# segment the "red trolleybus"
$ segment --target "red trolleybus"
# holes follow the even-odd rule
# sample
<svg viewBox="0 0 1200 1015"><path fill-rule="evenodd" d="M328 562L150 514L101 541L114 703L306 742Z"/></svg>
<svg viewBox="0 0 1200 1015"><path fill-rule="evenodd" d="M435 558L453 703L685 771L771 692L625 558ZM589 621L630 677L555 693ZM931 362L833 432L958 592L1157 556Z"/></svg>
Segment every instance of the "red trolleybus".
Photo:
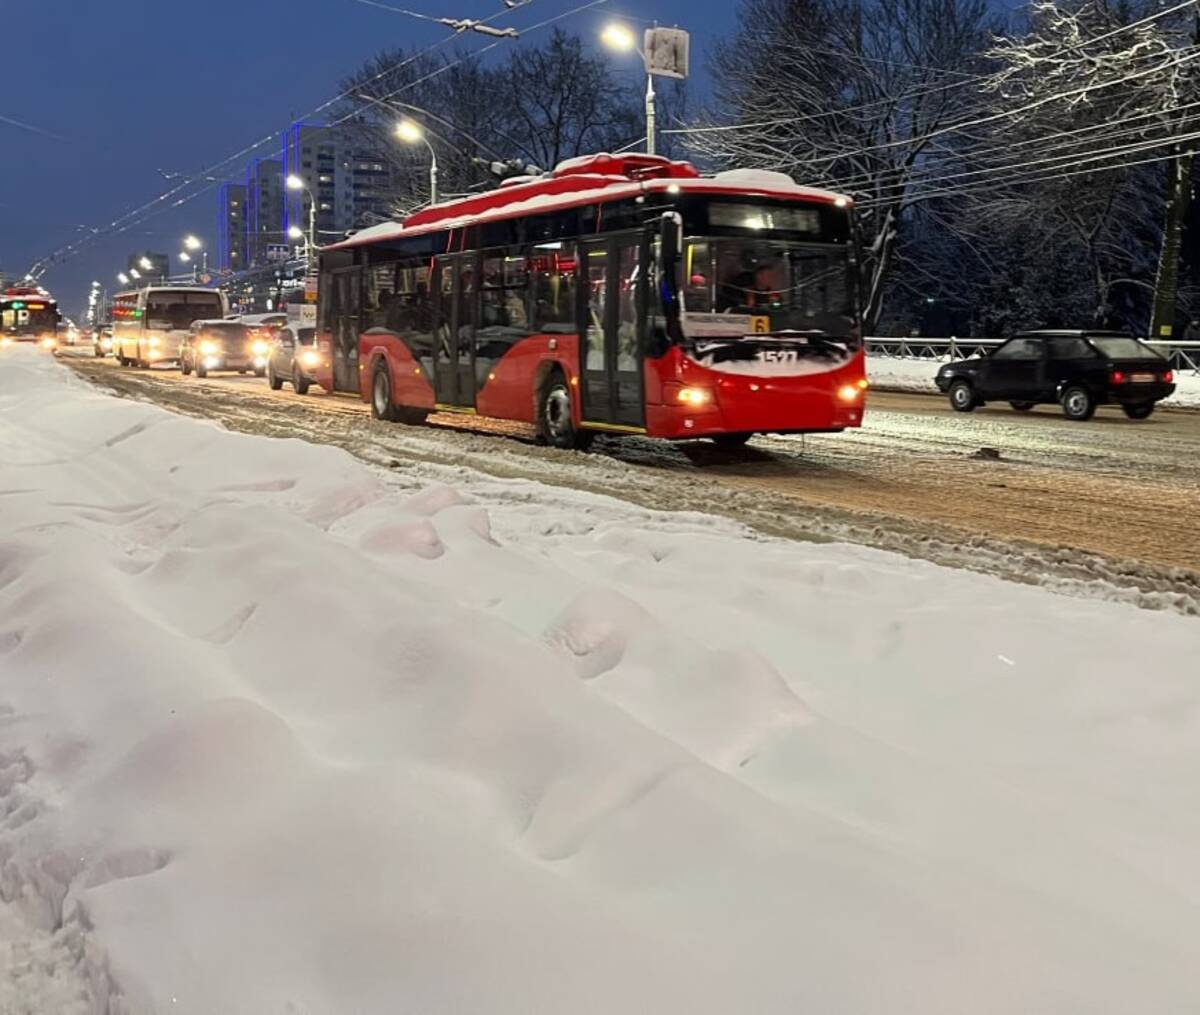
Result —
<svg viewBox="0 0 1200 1015"><path fill-rule="evenodd" d="M42 288L35 286L18 286L9 288L0 293L0 344L6 345L13 341L26 342L36 342L46 348L53 349L57 346L57 332L60 316L56 300Z"/></svg>
<svg viewBox="0 0 1200 1015"><path fill-rule="evenodd" d="M634 433L673 439L706 437L739 444L755 433L830 432L861 425L866 381L855 296L852 209L846 197L798 186L781 174L737 170L704 178L691 165L654 156L601 154L568 161L546 177L513 179L492 192L430 207L399 222L371 227L321 252L318 312L319 381L326 389L358 392L379 418L417 422L433 410L473 413L535 424L540 438L561 447L583 447L596 432Z"/></svg>

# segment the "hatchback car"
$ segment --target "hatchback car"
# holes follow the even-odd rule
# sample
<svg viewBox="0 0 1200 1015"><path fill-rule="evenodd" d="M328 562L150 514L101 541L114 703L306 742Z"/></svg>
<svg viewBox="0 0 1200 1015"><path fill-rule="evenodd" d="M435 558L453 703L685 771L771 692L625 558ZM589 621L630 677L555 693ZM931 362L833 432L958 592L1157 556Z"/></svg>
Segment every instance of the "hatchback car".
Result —
<svg viewBox="0 0 1200 1015"><path fill-rule="evenodd" d="M1037 331L1017 335L987 354L942 365L935 378L939 390L948 394L951 405L956 411L969 412L991 400L1007 401L1016 411L1027 411L1039 404L1058 403L1069 420L1089 420L1099 404L1118 404L1130 419L1144 419L1151 415L1157 402L1175 391L1173 372L1166 360L1144 342L1122 333L1098 331Z"/></svg>
<svg viewBox="0 0 1200 1015"><path fill-rule="evenodd" d="M286 380L290 382L297 393L303 395L307 393L311 384L316 383L314 373L319 361L319 355L314 345L315 327L289 324L276 332L267 364L267 376L272 390L280 390Z"/></svg>
<svg viewBox="0 0 1200 1015"><path fill-rule="evenodd" d="M194 370L198 378L204 378L212 371L236 371L240 373L251 371L260 377L265 375L270 343L261 338L254 338L251 330L237 322L217 319L194 322L182 344L180 352L181 371L186 376Z"/></svg>

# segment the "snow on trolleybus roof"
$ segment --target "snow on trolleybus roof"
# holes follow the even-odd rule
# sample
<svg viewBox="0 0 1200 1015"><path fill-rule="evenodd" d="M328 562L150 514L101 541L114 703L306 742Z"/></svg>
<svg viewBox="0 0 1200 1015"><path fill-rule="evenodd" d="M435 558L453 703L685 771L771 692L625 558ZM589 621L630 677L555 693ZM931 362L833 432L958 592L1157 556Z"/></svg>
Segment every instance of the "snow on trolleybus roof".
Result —
<svg viewBox="0 0 1200 1015"><path fill-rule="evenodd" d="M645 193L689 193L743 195L851 206L853 200L847 195L800 185L784 173L754 169L735 169L708 176L701 175L690 163L642 154L615 155L602 153L565 160L545 177L512 179L491 192L427 207L398 222L387 222L361 230L345 240L322 249L329 251L354 248L442 230L636 196Z"/></svg>

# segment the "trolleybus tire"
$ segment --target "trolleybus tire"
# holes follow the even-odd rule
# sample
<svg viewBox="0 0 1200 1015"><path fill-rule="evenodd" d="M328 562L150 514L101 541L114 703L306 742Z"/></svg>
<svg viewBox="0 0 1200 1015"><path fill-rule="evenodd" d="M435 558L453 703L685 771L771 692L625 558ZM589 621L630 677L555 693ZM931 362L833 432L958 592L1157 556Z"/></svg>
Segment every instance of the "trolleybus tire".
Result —
<svg viewBox="0 0 1200 1015"><path fill-rule="evenodd" d="M543 382L539 393L537 431L539 439L546 444L563 449L586 450L593 442L595 434L590 431L576 429L573 422L573 400L570 387L561 369L555 368L547 376Z"/></svg>
<svg viewBox="0 0 1200 1015"><path fill-rule="evenodd" d="M399 422L400 416L392 400L390 372L385 361L381 358L377 363L372 376L371 399L372 415L377 419L392 422Z"/></svg>

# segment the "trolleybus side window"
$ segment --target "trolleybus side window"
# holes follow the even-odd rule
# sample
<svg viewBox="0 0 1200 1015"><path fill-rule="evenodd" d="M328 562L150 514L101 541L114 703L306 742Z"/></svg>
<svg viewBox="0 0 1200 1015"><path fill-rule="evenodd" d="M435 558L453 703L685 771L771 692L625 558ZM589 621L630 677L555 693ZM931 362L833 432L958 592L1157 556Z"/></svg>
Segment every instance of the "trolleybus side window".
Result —
<svg viewBox="0 0 1200 1015"><path fill-rule="evenodd" d="M605 323L608 294L608 247L587 250L586 307L587 351L586 368L590 370L604 370L606 357L606 332Z"/></svg>
<svg viewBox="0 0 1200 1015"><path fill-rule="evenodd" d="M573 334L578 330L575 318L577 273L575 253L572 245L555 243L535 247L529 260L531 286L532 328L536 333Z"/></svg>

